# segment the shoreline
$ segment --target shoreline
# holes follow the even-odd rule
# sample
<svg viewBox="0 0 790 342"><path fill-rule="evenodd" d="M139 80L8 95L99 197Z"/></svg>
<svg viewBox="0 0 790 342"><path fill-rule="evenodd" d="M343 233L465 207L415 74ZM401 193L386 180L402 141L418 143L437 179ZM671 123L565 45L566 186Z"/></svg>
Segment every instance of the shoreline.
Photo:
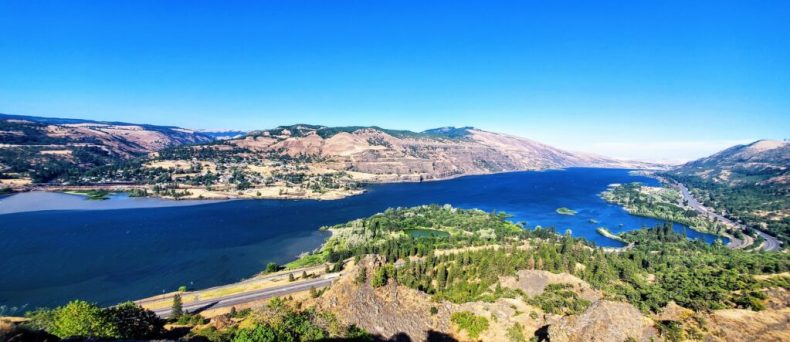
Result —
<svg viewBox="0 0 790 342"><path fill-rule="evenodd" d="M544 168L540 169L511 170L492 172L480 172L456 174L444 177L426 178L422 175L410 175L406 177L394 178L380 177L376 179L378 175L373 175L372 180L358 181L364 187L354 190L338 191L325 196L289 194L275 195L238 195L238 192L216 192L212 195L201 198L191 197L184 197L174 198L170 196L165 196L150 194L138 198L150 198L171 201L208 201L245 199L278 200L338 200L363 194L368 191L367 186L373 185L407 183L416 183L444 181L473 176L480 176L527 172L562 171L573 168L616 169L635 171L640 172L651 171L651 169L636 169L616 167L581 167ZM148 184L128 183L109 184L79 185L59 185L31 184L14 189L8 195L12 195L30 192L38 192L65 193L69 191L90 190L107 190L111 192L122 192L127 193L133 190L148 189ZM193 190L208 191L203 188L178 188L187 191ZM268 188L252 188L244 191L248 193ZM645 173L638 176L649 176Z"/></svg>
<svg viewBox="0 0 790 342"><path fill-rule="evenodd" d="M728 240L726 247L733 249L742 249L748 247L753 244L753 241L744 241L749 239L740 239L724 231L717 234L709 231L699 229L687 224L664 218L636 213L633 212L624 206L613 202L608 202L618 206L627 212L631 215L667 221L685 226L697 232L727 238ZM667 180L664 177L658 176L648 170L633 170L628 173L630 174L651 178L657 180L661 186L667 185L674 188L676 184ZM620 184L610 184L609 188L619 185ZM602 199L604 198L599 195Z"/></svg>
<svg viewBox="0 0 790 342"><path fill-rule="evenodd" d="M0 216L21 213L28 213L50 211L73 211L96 210L107 210L157 208L191 206L206 205L225 202L233 200L176 201L157 198L150 198L130 197L125 193L116 191L109 194L109 198L101 200L93 200L84 195L71 193L50 191L28 191L9 195L0 196Z"/></svg>
<svg viewBox="0 0 790 342"><path fill-rule="evenodd" d="M607 202L619 207L630 215L658 220L661 220L681 225L686 227L698 233L711 235L719 237L724 237L728 239L727 247L734 249L739 249L747 246L738 245L735 241L742 241L725 232L718 234L706 230L702 230L686 224L679 222L660 217L646 215L638 213L633 212L627 208L619 204L615 203Z"/></svg>

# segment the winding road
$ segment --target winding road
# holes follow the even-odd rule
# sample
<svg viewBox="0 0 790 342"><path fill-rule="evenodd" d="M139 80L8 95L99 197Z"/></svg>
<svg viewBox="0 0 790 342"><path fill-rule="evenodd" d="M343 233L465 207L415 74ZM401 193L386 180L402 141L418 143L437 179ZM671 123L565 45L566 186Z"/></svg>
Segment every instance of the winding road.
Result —
<svg viewBox="0 0 790 342"><path fill-rule="evenodd" d="M727 225L739 228L744 231L747 228L743 225L733 221L704 206L691 195L687 187L683 184L675 182L672 182L675 186L679 188L684 200L686 200L689 206L701 214L706 216L713 217ZM777 251L781 249L780 242L776 238L762 231L755 229L753 229L756 233L765 240L764 244L762 248L767 251Z"/></svg>

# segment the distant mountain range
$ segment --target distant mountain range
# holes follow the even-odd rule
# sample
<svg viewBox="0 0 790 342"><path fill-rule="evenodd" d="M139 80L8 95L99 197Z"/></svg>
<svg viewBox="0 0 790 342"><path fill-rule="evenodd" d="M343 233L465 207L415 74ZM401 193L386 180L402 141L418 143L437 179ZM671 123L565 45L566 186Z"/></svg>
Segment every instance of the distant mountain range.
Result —
<svg viewBox="0 0 790 342"><path fill-rule="evenodd" d="M243 138L228 140L229 144L268 154L274 152L292 156L305 155L323 158L330 169L364 173L383 180L408 180L445 178L458 175L527 170L573 167L643 168L657 166L647 163L623 161L591 154L570 152L524 138L481 130L471 127L445 127L418 132L385 129L377 127L330 127L315 125L298 124L289 126L282 126L269 130L252 132Z"/></svg>
<svg viewBox="0 0 790 342"><path fill-rule="evenodd" d="M98 147L112 155L127 157L158 150L166 147L197 143L208 142L214 140L209 134L172 126L161 126L145 124L136 124L121 122L110 122L76 119L51 118L31 116L0 114L0 144L22 146L47 145L51 147L62 146L62 147L87 146Z"/></svg>
<svg viewBox="0 0 790 342"><path fill-rule="evenodd" d="M219 170L243 175L248 172L246 179L263 181L272 168L291 174L297 172L284 166L295 162L308 170L304 172L308 177L324 173L335 174L341 172L351 181L369 182L416 181L447 178L462 175L572 167L651 168L658 165L638 162L628 162L591 154L570 152L524 138L467 127L446 127L417 132L363 126L335 127L301 124L249 132L235 131L205 132L169 126L0 114L0 172L21 177L29 176L36 182L79 179L80 171L116 163L122 160L144 156L161 161L177 161L182 165L198 160L220 163ZM113 181L116 176L104 174L101 181ZM187 145L176 153L163 151ZM268 169L254 169L250 165L265 165ZM214 170L210 176L214 177L220 171ZM238 178L228 176L232 182ZM160 151L164 153L148 155Z"/></svg>

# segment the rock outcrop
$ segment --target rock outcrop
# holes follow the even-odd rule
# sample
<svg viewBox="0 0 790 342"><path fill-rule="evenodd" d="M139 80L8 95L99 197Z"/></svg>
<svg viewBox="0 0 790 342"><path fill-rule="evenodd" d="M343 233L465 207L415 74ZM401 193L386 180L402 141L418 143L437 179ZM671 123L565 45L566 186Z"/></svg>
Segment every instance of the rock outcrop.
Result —
<svg viewBox="0 0 790 342"><path fill-rule="evenodd" d="M388 338L398 335L407 335L414 341L426 340L430 332L439 332L450 334L450 316L454 305L447 303L436 303L431 300L430 296L421 292L398 285L391 281L388 285L377 288L373 288L369 283L361 284L356 283L353 275L357 274L357 265L350 269L319 298L316 303L317 308L333 312L344 324L354 324L363 328L372 333ZM364 265L372 276L372 270L380 265L380 258L373 256L368 256L360 261L360 265ZM431 307L437 308L437 314L431 315Z"/></svg>
<svg viewBox="0 0 790 342"><path fill-rule="evenodd" d="M648 341L657 334L653 321L643 316L638 309L627 303L602 300L592 304L583 314L564 317L558 322L549 326L548 331L548 337L552 342L559 341L624 341L630 338L639 341Z"/></svg>
<svg viewBox="0 0 790 342"><path fill-rule="evenodd" d="M572 275L565 273L558 274L540 270L520 270L515 277L511 276L500 278L500 282L503 287L508 287L522 290L527 296L537 296L544 292L547 285L554 284L570 284L574 286L574 290L578 293L581 298L591 301L599 300L602 296L601 292L592 288L588 283Z"/></svg>

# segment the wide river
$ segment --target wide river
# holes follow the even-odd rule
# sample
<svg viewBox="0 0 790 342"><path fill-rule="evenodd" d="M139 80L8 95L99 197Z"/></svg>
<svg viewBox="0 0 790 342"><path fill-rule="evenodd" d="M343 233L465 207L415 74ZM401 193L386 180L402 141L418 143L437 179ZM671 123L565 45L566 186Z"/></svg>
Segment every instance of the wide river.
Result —
<svg viewBox="0 0 790 342"><path fill-rule="evenodd" d="M566 170L510 173L467 177L435 182L371 185L365 194L335 201L293 200L238 200L206 203L181 201L171 202L154 199L134 199L119 195L105 201L89 201L73 195L42 193L27 193L0 198L0 314L13 314L43 306L61 305L71 299L82 299L106 305L174 290L180 285L203 288L237 281L261 271L268 262L286 263L299 254L319 247L329 234L317 231L319 227L368 216L390 207L405 207L426 204L450 204L457 207L504 211L512 215L515 222L526 222L527 226L553 226L560 232L570 229L574 236L583 237L601 246L618 246L622 244L597 234L596 228L603 226L615 233L658 224L656 220L630 215L618 206L609 204L597 197L609 184L638 181L647 184L658 184L655 179L629 175L627 170L574 168ZM574 217L555 213L558 207L567 207L579 211ZM715 237L688 230L689 237L714 241Z"/></svg>

